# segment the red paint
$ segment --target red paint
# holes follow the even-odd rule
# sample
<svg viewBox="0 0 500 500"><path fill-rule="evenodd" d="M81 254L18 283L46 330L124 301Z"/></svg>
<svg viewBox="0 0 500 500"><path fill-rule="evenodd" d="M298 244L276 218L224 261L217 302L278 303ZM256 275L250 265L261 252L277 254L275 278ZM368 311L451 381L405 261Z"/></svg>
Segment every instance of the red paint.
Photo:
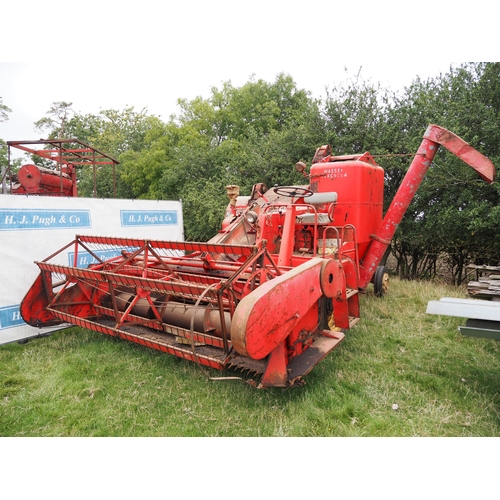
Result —
<svg viewBox="0 0 500 500"><path fill-rule="evenodd" d="M353 225L356 229L359 254L362 255L371 241L371 235L379 226L382 220L383 210L384 182L384 171L369 154L365 153L355 160L350 157L329 157L324 161L311 166L311 185L318 193L331 192L336 192L339 198L333 207L333 224L337 226L343 226L347 224Z"/></svg>
<svg viewBox="0 0 500 500"><path fill-rule="evenodd" d="M341 157L332 156L328 147L319 148L310 175L310 185L281 187L250 197L246 209L241 198L221 231L208 242L174 242L100 236L77 236L74 241L38 264L41 273L21 304L21 315L32 326L43 326L66 322L118 337L214 368L233 366L262 373L261 387L294 385L342 341L345 332L360 318L358 290L368 286L398 226L426 173L440 144L472 166L488 183L494 179L495 169L489 160L446 129L431 125L387 213L382 219L384 172L369 154ZM132 248L113 259L91 265L86 269L60 265L57 256L72 245L76 264L78 252L111 247ZM67 283L56 287L51 276L65 277ZM28 180L33 179L33 189L40 185L34 170ZM52 174L44 185L56 184Z"/></svg>
<svg viewBox="0 0 500 500"><path fill-rule="evenodd" d="M361 254L360 279L359 286L362 290L369 284L396 230L431 164L440 144L457 156L478 172L483 179L490 183L494 181L496 173L495 168L491 161L470 146L456 135L441 127L430 125L426 131L424 138L380 226L372 229L375 235L365 255Z"/></svg>

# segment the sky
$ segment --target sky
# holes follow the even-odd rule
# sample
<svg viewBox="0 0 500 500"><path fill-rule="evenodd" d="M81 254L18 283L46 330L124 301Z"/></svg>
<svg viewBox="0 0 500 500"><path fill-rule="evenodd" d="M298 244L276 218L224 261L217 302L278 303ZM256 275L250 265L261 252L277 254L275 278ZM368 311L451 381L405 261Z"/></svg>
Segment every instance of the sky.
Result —
<svg viewBox="0 0 500 500"><path fill-rule="evenodd" d="M131 105L138 111L146 107L150 114L159 115L166 122L171 114L178 113L177 98L185 98L190 100L199 95L209 97L211 87L222 87L223 82L230 81L235 86L242 86L252 77L272 82L280 71L291 75L298 87L308 90L315 97L325 97L325 87L330 87L360 73L363 77L376 82L388 79L386 73L375 64L361 61L353 64L343 60L333 64L326 70L317 74L312 69L302 67L298 61L272 65L257 63L232 67L210 68L196 76L196 71L187 71L189 64L182 62L171 68L147 63L136 63L132 72L115 63L94 65L95 74L104 76L63 77L59 78L50 72L46 75L46 66L39 62L28 62L0 63L0 95L2 102L12 110L7 121L0 123L0 138L7 140L29 140L42 138L39 131L35 131L34 122L45 116L53 102L64 101L73 103L73 110L84 114L91 113L95 114L104 109L123 109ZM417 75L431 77L447 71L451 65L447 62L423 63L418 70L413 67L402 70L390 78L387 83L391 88L400 88L411 83Z"/></svg>
<svg viewBox="0 0 500 500"><path fill-rule="evenodd" d="M252 77L272 82L280 72L291 75L298 87L310 91L313 97L325 97L325 87L331 87L359 74L365 79L397 90L409 85L418 76L424 79L446 73L452 65L471 60L489 60L498 44L495 39L494 20L480 11L482 0L476 0L475 9L463 10L469 4L458 0L453 3L424 1L404 7L402 2L390 1L341 3L321 0L293 1L254 0L250 3L237 3L226 0L170 2L88 0L84 7L63 5L52 0L36 3L19 0L1 8L5 20L0 29L0 98L12 110L7 121L0 123L0 138L4 140L33 140L43 138L34 128L34 122L45 116L53 102L69 101L77 113L96 113L104 109L147 108L148 112L166 119L178 112L177 99L209 96L211 87L219 87L228 80L235 86L242 86Z"/></svg>

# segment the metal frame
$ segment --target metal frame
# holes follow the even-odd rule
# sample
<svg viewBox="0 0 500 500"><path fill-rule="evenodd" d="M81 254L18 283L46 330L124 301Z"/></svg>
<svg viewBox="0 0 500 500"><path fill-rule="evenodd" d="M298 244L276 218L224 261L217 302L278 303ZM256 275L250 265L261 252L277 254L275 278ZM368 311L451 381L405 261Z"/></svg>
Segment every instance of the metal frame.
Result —
<svg viewBox="0 0 500 500"><path fill-rule="evenodd" d="M93 170L94 183L93 196L97 198L96 177L96 170L97 166L106 165L112 165L113 171L113 184L114 196L116 199L116 167L119 163L118 160L86 143L75 138L67 139L59 138L57 139L43 139L31 141L26 140L18 141L7 141L8 151L8 163L7 170L2 175L2 193L6 195L6 180L7 174L11 180L11 147L47 159L51 160L57 163L59 173L62 177L62 165L85 166L92 166ZM39 149L32 147L37 145L52 146L47 148ZM12 190L12 181L10 180L10 186Z"/></svg>

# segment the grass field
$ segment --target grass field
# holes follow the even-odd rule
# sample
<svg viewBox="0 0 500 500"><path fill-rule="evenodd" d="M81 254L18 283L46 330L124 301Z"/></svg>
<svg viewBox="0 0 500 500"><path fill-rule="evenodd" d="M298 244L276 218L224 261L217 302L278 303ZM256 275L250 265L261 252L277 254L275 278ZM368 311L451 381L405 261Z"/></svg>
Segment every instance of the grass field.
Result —
<svg viewBox="0 0 500 500"><path fill-rule="evenodd" d="M361 297L361 320L346 336L346 340L309 374L304 387L258 390L240 381L210 381L196 364L93 332L72 328L23 345L15 344L0 346L0 435L5 436L278 436L500 436L500 344L492 340L463 337L457 329L464 319L426 314L427 301L446 296L464 297L464 290L430 282L407 282L392 278L389 295L381 299L374 297L371 289ZM210 375L224 375L214 371Z"/></svg>

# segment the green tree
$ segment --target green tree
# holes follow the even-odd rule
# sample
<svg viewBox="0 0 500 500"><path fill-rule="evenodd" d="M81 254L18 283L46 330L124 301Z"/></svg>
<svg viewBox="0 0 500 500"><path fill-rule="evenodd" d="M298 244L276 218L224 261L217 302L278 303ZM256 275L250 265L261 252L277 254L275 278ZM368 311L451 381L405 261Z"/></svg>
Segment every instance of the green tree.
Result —
<svg viewBox="0 0 500 500"><path fill-rule="evenodd" d="M66 124L74 114L72 107L73 103L64 101L59 101L57 102L53 102L51 106L47 112L47 116L44 117L35 122L35 129L41 132L47 130L49 133L49 139L58 138L71 138L67 135Z"/></svg>
<svg viewBox="0 0 500 500"><path fill-rule="evenodd" d="M460 283L465 276L467 263L488 258L494 261L500 259L498 237L491 229L499 199L498 187L485 184L470 167L450 153L441 148L435 158L405 217L399 227L393 246L401 275L409 277L435 274L437 260L444 257L455 282ZM499 68L497 63L477 63L461 65L438 77L423 81L417 78L390 110L388 119L396 147L395 152L406 153L417 148L422 139L422 133L430 122L441 125L455 133L491 159L495 165L500 160L498 131L491 125L498 116L500 96L499 87L495 81ZM389 172L388 192L391 199L406 169L393 167Z"/></svg>
<svg viewBox="0 0 500 500"><path fill-rule="evenodd" d="M183 199L186 239L201 240L209 238L218 230L227 202L224 185L239 184L241 194L249 194L253 183L264 182L269 186L306 183L292 167L299 160L309 163L317 146L329 143L336 155L371 152L385 171L385 210L392 200L420 144L428 124L435 123L456 133L496 163L500 162L500 63L466 63L449 69L447 73L425 80L418 77L403 91L395 92L357 76L327 89L327 98L322 102L311 98L310 93L297 87L290 75L278 74L274 82L252 79L239 88L227 81L220 88L212 87L208 98L179 99L179 112L166 123L142 110L104 110L97 114L69 113L71 103L54 103L46 120L38 122L56 136L62 133L86 142L118 159L118 196L151 199ZM397 231L392 246L400 274L406 277L435 276L438 262L446 261L456 282L462 281L467 262L490 263L500 260L499 239L496 228L500 226L499 187L482 182L475 172L451 154L440 149ZM109 170L99 170L99 196L110 196L112 183ZM93 184L91 172L82 170L79 175L80 193L90 195Z"/></svg>
<svg viewBox="0 0 500 500"><path fill-rule="evenodd" d="M120 162L116 169L117 197L126 198L140 197L142 193L138 193L130 181L130 173L126 168L126 164L131 165L130 158L137 158L137 153L144 149L149 140L147 137L150 130L163 127L160 119L153 115L149 115L146 108L137 111L132 107L128 107L123 110L110 109L101 111L98 115L77 115L70 123L75 137L88 143L99 150L111 156ZM113 196L113 186L112 171L110 167L104 166L99 169L97 187L100 196L109 197ZM93 188L93 181L92 172L88 170L82 171L80 191L84 196L90 196ZM134 172L134 167L130 166L131 171Z"/></svg>
<svg viewBox="0 0 500 500"><path fill-rule="evenodd" d="M227 202L224 186L228 184L239 184L241 194L249 194L253 183L262 182L269 184L303 182L292 167L300 159L310 159L324 134L323 123L319 111L319 104L305 91L298 88L290 76L281 74L271 83L252 79L240 88L234 88L230 82L224 83L220 89L212 87L209 99L198 97L190 101L179 99L179 114L172 116L167 124L156 123L146 134L143 149L136 151L129 150L120 158L123 163L123 179L137 197L152 198L182 199L184 203L186 238L196 240L209 238L219 229ZM219 216L207 216L214 209Z"/></svg>
<svg viewBox="0 0 500 500"><path fill-rule="evenodd" d="M3 103L3 99L4 98L0 97L0 122L3 122L8 120L9 118L8 113L12 112L12 111L8 106Z"/></svg>
<svg viewBox="0 0 500 500"><path fill-rule="evenodd" d="M327 96L322 108L322 113L326 123L327 142L335 153L341 155L363 153L368 150L373 154L383 154L394 149L394 144L391 140L387 145L384 137L387 115L397 97L394 92L370 81L365 79L358 74L337 85L327 88Z"/></svg>
<svg viewBox="0 0 500 500"><path fill-rule="evenodd" d="M145 108L137 112L133 107L128 107L123 110L116 110L112 109L102 110L97 114L81 114L72 110L72 103L62 101L53 103L46 116L34 123L38 130L47 130L49 138L73 138L82 141L114 158L120 162L116 169L114 180L112 167L108 165L98 166L96 170L97 196L102 197L113 197L115 184L118 197L127 198L134 197L134 192L128 184L122 180L123 168L121 164L120 155L129 155L142 149L146 141L146 135L150 129L162 126L159 118L148 114ZM80 196L93 196L94 190L94 173L92 168L81 167L78 172L78 187ZM34 158L35 163L51 167L40 158Z"/></svg>

